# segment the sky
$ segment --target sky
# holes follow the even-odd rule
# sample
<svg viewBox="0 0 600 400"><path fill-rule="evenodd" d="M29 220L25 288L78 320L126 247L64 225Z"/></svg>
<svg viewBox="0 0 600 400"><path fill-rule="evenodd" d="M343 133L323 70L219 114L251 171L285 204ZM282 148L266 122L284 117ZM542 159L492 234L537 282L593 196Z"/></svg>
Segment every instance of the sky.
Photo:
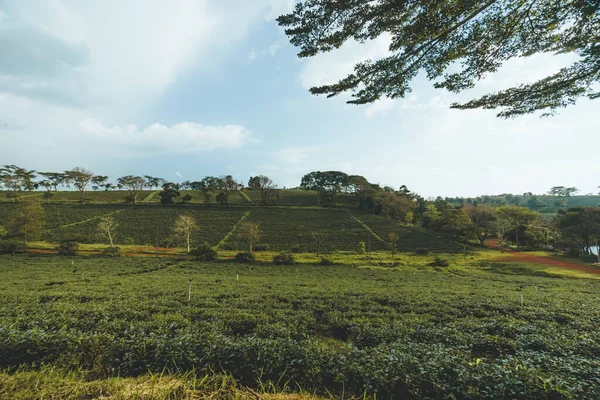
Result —
<svg viewBox="0 0 600 400"><path fill-rule="evenodd" d="M572 55L544 55L509 61L499 72L480 82L475 89L457 95L435 89L422 75L416 78L406 99L386 99L364 106L347 105L348 95L330 99L309 94L309 87L334 82L351 72L356 61L386 56L390 37L384 36L366 44L348 43L337 51L301 60L274 18L291 10L294 0L103 0L0 0L0 162L42 171L60 171L79 166L113 178L129 174L158 176L171 181L198 180L207 175L231 175L243 182L258 174L268 175L281 187L298 187L302 175L317 170L337 170L365 176L370 182L397 187L403 185L424 196L471 196L506 193L543 193L553 186L576 186L583 194L599 192L600 177L598 120L600 101L582 100L551 118L530 115L510 120L498 119L494 110L450 110L450 103L544 77L577 59Z"/></svg>

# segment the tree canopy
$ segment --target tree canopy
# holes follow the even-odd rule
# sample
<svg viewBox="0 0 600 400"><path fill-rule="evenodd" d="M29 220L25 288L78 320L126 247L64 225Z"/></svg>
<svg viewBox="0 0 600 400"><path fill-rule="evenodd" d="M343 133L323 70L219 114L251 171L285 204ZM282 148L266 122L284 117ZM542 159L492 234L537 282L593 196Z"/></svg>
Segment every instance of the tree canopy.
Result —
<svg viewBox="0 0 600 400"><path fill-rule="evenodd" d="M576 53L579 59L551 75L532 83L521 85L477 98L462 104L454 103L452 108L467 109L479 108L490 109L501 108L500 117L513 117L542 110L545 116L555 113L557 109L574 104L579 97L600 98L600 92L596 85L600 80L600 3L596 0L305 0L296 4L294 11L278 18L279 25L285 27L291 43L300 49L299 57L309 57L339 48L350 39L363 43L385 35L390 37L389 56L376 60L365 60L356 64L353 73L333 84L310 88L312 94L324 94L330 97L350 91L353 98L347 103L360 104L371 103L383 97L401 98L411 91L411 81L419 72L424 71L428 79L434 81L434 87L457 93L474 87L476 82L496 71L509 59L543 53L561 54Z"/></svg>

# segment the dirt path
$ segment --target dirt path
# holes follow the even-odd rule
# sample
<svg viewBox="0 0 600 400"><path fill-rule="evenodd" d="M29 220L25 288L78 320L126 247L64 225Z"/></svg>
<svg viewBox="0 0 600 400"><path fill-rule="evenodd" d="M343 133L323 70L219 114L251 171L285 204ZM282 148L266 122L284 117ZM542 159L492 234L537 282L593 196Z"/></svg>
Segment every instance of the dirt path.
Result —
<svg viewBox="0 0 600 400"><path fill-rule="evenodd" d="M505 255L500 255L492 260L490 261L505 262L520 262L551 266L566 268L580 271L595 274L600 274L600 269L587 266L585 264L566 259L559 259L551 257L543 257L515 251L505 248L504 253ZM500 251L501 247L499 244L499 239L489 239L484 243L488 247Z"/></svg>

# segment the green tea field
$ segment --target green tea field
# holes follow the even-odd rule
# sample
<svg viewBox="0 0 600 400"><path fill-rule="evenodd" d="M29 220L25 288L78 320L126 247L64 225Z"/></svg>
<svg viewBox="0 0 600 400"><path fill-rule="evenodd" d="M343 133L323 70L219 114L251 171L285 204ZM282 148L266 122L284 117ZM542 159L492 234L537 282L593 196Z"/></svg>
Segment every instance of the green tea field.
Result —
<svg viewBox="0 0 600 400"><path fill-rule="evenodd" d="M75 371L64 380L93 381L110 377L135 377L151 373L166 377L225 373L243 387L312 393L335 398L357 396L400 399L489 398L596 399L600 396L599 281L591 276L578 278L559 275L528 266L453 257L449 268L429 267L429 257L413 257L399 268L379 268L362 263L352 266L292 266L254 265L131 258L85 258L36 257L24 256L2 256L0 275L0 368L34 373L41 365L52 366L54 372L42 372L38 379ZM15 399L19 387L10 385L25 375L0 376L0 395ZM175 393L172 398L200 398ZM28 385L29 395L37 386Z"/></svg>

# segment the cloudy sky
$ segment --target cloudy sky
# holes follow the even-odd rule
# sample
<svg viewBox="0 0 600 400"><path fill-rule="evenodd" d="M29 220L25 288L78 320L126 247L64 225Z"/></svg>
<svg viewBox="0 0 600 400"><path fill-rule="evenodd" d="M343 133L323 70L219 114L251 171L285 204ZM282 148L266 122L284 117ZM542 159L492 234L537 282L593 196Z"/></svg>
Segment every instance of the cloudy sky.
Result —
<svg viewBox="0 0 600 400"><path fill-rule="evenodd" d="M302 175L314 170L338 170L363 175L372 182L398 187L403 184L425 196L470 196L508 192L544 192L554 185L577 186L584 193L595 191L600 182L599 102L581 100L577 106L561 111L557 117L542 119L534 115L512 120L497 119L493 111L450 111L447 104L544 76L575 59L571 56L544 56L511 62L472 91L458 96L434 89L424 78L416 78L410 98L395 100L385 99L368 106L345 105L345 97L329 99L308 94L310 86L330 83L350 72L356 61L386 55L387 37L362 45L350 43L333 53L300 60L273 18L290 10L293 0L127 0L0 0L0 164L14 164L42 171L58 171L80 166L114 178L127 174L149 174L175 181L200 179L204 176L230 174L245 182L250 175L269 174L280 186L297 186Z"/></svg>

